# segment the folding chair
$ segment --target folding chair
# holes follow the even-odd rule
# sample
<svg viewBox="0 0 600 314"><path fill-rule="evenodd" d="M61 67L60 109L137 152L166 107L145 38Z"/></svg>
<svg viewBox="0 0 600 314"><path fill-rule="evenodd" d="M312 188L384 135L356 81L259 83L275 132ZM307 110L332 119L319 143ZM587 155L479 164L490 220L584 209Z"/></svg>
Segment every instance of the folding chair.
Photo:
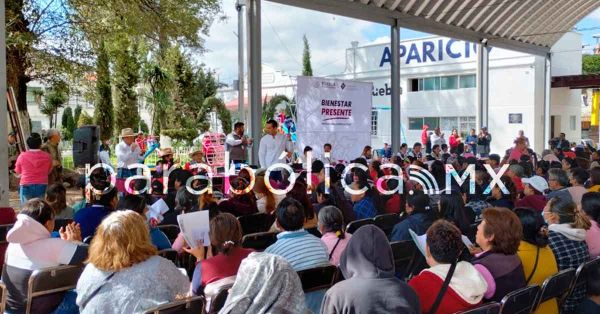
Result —
<svg viewBox="0 0 600 314"><path fill-rule="evenodd" d="M173 243L178 236L180 232L180 229L178 225L159 225L157 228L163 232L167 237L171 244Z"/></svg>
<svg viewBox="0 0 600 314"><path fill-rule="evenodd" d="M533 308L534 311L542 303L554 298L556 298L558 303L558 308L561 308L566 296L570 291L571 286L575 280L576 273L575 269L570 268L559 272L547 278L543 283L541 287L541 290Z"/></svg>
<svg viewBox="0 0 600 314"><path fill-rule="evenodd" d="M243 233L245 235L255 233L268 231L271 227L275 220L275 216L270 214L264 213L258 213L254 214L237 217L242 227Z"/></svg>
<svg viewBox="0 0 600 314"><path fill-rule="evenodd" d="M399 222L400 222L400 218L398 214L386 214L382 215L379 215L375 217L374 218L374 224L382 230L387 235L389 235L392 231L395 225Z"/></svg>
<svg viewBox="0 0 600 314"><path fill-rule="evenodd" d="M405 241L398 241L390 243L390 244L394 258L394 261L396 276L402 279L406 278L412 273L411 269L415 259L415 255L420 253L417 249L415 243L411 240L407 240Z"/></svg>
<svg viewBox="0 0 600 314"><path fill-rule="evenodd" d="M467 311L463 312L460 313L462 314L498 314L500 310L501 306L500 303L494 302L490 302L492 303L487 303Z"/></svg>
<svg viewBox="0 0 600 314"><path fill-rule="evenodd" d="M178 259L179 255L177 251L172 249L166 249L158 251L158 255L169 260L173 262L176 266L179 265L179 261Z"/></svg>
<svg viewBox="0 0 600 314"><path fill-rule="evenodd" d="M514 291L509 293L501 300L501 304L500 313L505 314L527 314L534 310L535 301L540 291L540 287L536 285L532 285Z"/></svg>
<svg viewBox="0 0 600 314"><path fill-rule="evenodd" d="M257 233L249 234L242 237L242 247L247 248L253 249L257 251L264 251L267 247L271 245L277 241L277 232L261 232Z"/></svg>
<svg viewBox="0 0 600 314"><path fill-rule="evenodd" d="M319 238L321 238L322 234L320 232L317 227L311 227L313 228L309 228L305 229L307 232Z"/></svg>
<svg viewBox="0 0 600 314"><path fill-rule="evenodd" d="M147 311L146 314L197 314L204 313L205 304L205 300L203 296L195 296L186 299L170 302L159 306L153 309Z"/></svg>
<svg viewBox="0 0 600 314"><path fill-rule="evenodd" d="M339 271L337 267L332 265L320 267L299 271L297 272L302 284L303 289L305 293L319 290L328 289L333 285L337 272Z"/></svg>
<svg viewBox="0 0 600 314"><path fill-rule="evenodd" d="M216 296L212 298L209 311L208 310L208 314L216 314L222 309L225 304L228 297L229 290L231 286L227 287L222 287L216 295Z"/></svg>
<svg viewBox="0 0 600 314"><path fill-rule="evenodd" d="M587 280L587 273L589 269L600 267L600 257L597 258L581 264L577 269L574 282L570 288L568 294L564 298L568 298L573 291L574 290L586 284Z"/></svg>
<svg viewBox="0 0 600 314"><path fill-rule="evenodd" d="M93 237L94 236L89 236L84 239L83 240L84 243L89 245L90 244L91 244Z"/></svg>
<svg viewBox="0 0 600 314"><path fill-rule="evenodd" d="M348 224L345 231L351 234L355 232L356 230L365 225L374 224L374 220L370 218L366 219L356 220L349 223Z"/></svg>
<svg viewBox="0 0 600 314"><path fill-rule="evenodd" d="M8 243L6 239L7 234L10 229L15 225L13 224L2 224L4 225L0 225L0 244L6 244Z"/></svg>
<svg viewBox="0 0 600 314"><path fill-rule="evenodd" d="M66 219L58 218L60 219L55 219L55 224L54 231L59 231L61 227L65 227L72 222L73 222L73 219Z"/></svg>
<svg viewBox="0 0 600 314"><path fill-rule="evenodd" d="M35 299L42 297L59 294L63 294L67 291L75 288L78 280L83 270L83 265L74 266L66 265L35 270L31 275L28 282L28 290L26 300L26 314L34 312L39 313L45 313L53 311L63 299L61 297L56 304L48 304L47 299L37 304Z"/></svg>

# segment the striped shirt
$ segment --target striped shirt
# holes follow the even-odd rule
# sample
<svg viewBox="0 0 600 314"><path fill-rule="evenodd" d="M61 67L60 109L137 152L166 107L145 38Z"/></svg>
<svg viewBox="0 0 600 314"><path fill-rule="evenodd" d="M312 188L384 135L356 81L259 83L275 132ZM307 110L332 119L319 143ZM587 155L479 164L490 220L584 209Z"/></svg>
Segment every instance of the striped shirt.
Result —
<svg viewBox="0 0 600 314"><path fill-rule="evenodd" d="M265 252L282 256L291 264L292 268L296 271L304 270L312 268L330 265L327 249L320 239L310 234L303 229L296 231L288 231L282 232L277 235L278 240L266 249Z"/></svg>

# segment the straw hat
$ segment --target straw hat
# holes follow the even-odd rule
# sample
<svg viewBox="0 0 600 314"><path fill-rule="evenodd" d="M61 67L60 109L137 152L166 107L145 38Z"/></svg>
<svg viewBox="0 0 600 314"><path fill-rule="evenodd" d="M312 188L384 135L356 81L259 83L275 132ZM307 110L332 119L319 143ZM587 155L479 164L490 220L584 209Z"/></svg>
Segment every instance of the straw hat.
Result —
<svg viewBox="0 0 600 314"><path fill-rule="evenodd" d="M160 149L159 154L160 158L161 157L169 155L173 155L174 154L172 148L163 148L165 149Z"/></svg>
<svg viewBox="0 0 600 314"><path fill-rule="evenodd" d="M128 137L135 137L136 135L131 128L125 128L121 130L121 134L120 136L121 138Z"/></svg>
<svg viewBox="0 0 600 314"><path fill-rule="evenodd" d="M203 154L203 152L202 148L195 148L197 149L193 149L189 154L189 156L191 159L194 155L199 154Z"/></svg>

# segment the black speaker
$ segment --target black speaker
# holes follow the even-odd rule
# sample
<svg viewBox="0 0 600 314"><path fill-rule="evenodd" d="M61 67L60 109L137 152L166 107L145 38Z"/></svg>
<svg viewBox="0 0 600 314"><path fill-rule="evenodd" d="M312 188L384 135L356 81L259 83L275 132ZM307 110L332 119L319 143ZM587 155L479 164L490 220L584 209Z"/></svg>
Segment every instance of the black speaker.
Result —
<svg viewBox="0 0 600 314"><path fill-rule="evenodd" d="M73 134L73 161L75 167L84 167L87 163L91 166L95 165L98 161L99 139L99 127L95 125L85 125L75 130Z"/></svg>

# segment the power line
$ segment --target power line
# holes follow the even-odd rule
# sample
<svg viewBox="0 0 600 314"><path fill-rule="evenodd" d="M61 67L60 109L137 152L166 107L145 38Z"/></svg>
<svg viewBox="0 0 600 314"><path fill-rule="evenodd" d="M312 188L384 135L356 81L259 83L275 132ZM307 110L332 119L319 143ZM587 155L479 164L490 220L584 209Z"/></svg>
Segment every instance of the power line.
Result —
<svg viewBox="0 0 600 314"><path fill-rule="evenodd" d="M292 60L301 67L303 67L302 66L295 57L294 58L290 50L287 46L283 41L274 27L266 14L265 13L265 18L275 34L279 41L286 51Z"/></svg>

